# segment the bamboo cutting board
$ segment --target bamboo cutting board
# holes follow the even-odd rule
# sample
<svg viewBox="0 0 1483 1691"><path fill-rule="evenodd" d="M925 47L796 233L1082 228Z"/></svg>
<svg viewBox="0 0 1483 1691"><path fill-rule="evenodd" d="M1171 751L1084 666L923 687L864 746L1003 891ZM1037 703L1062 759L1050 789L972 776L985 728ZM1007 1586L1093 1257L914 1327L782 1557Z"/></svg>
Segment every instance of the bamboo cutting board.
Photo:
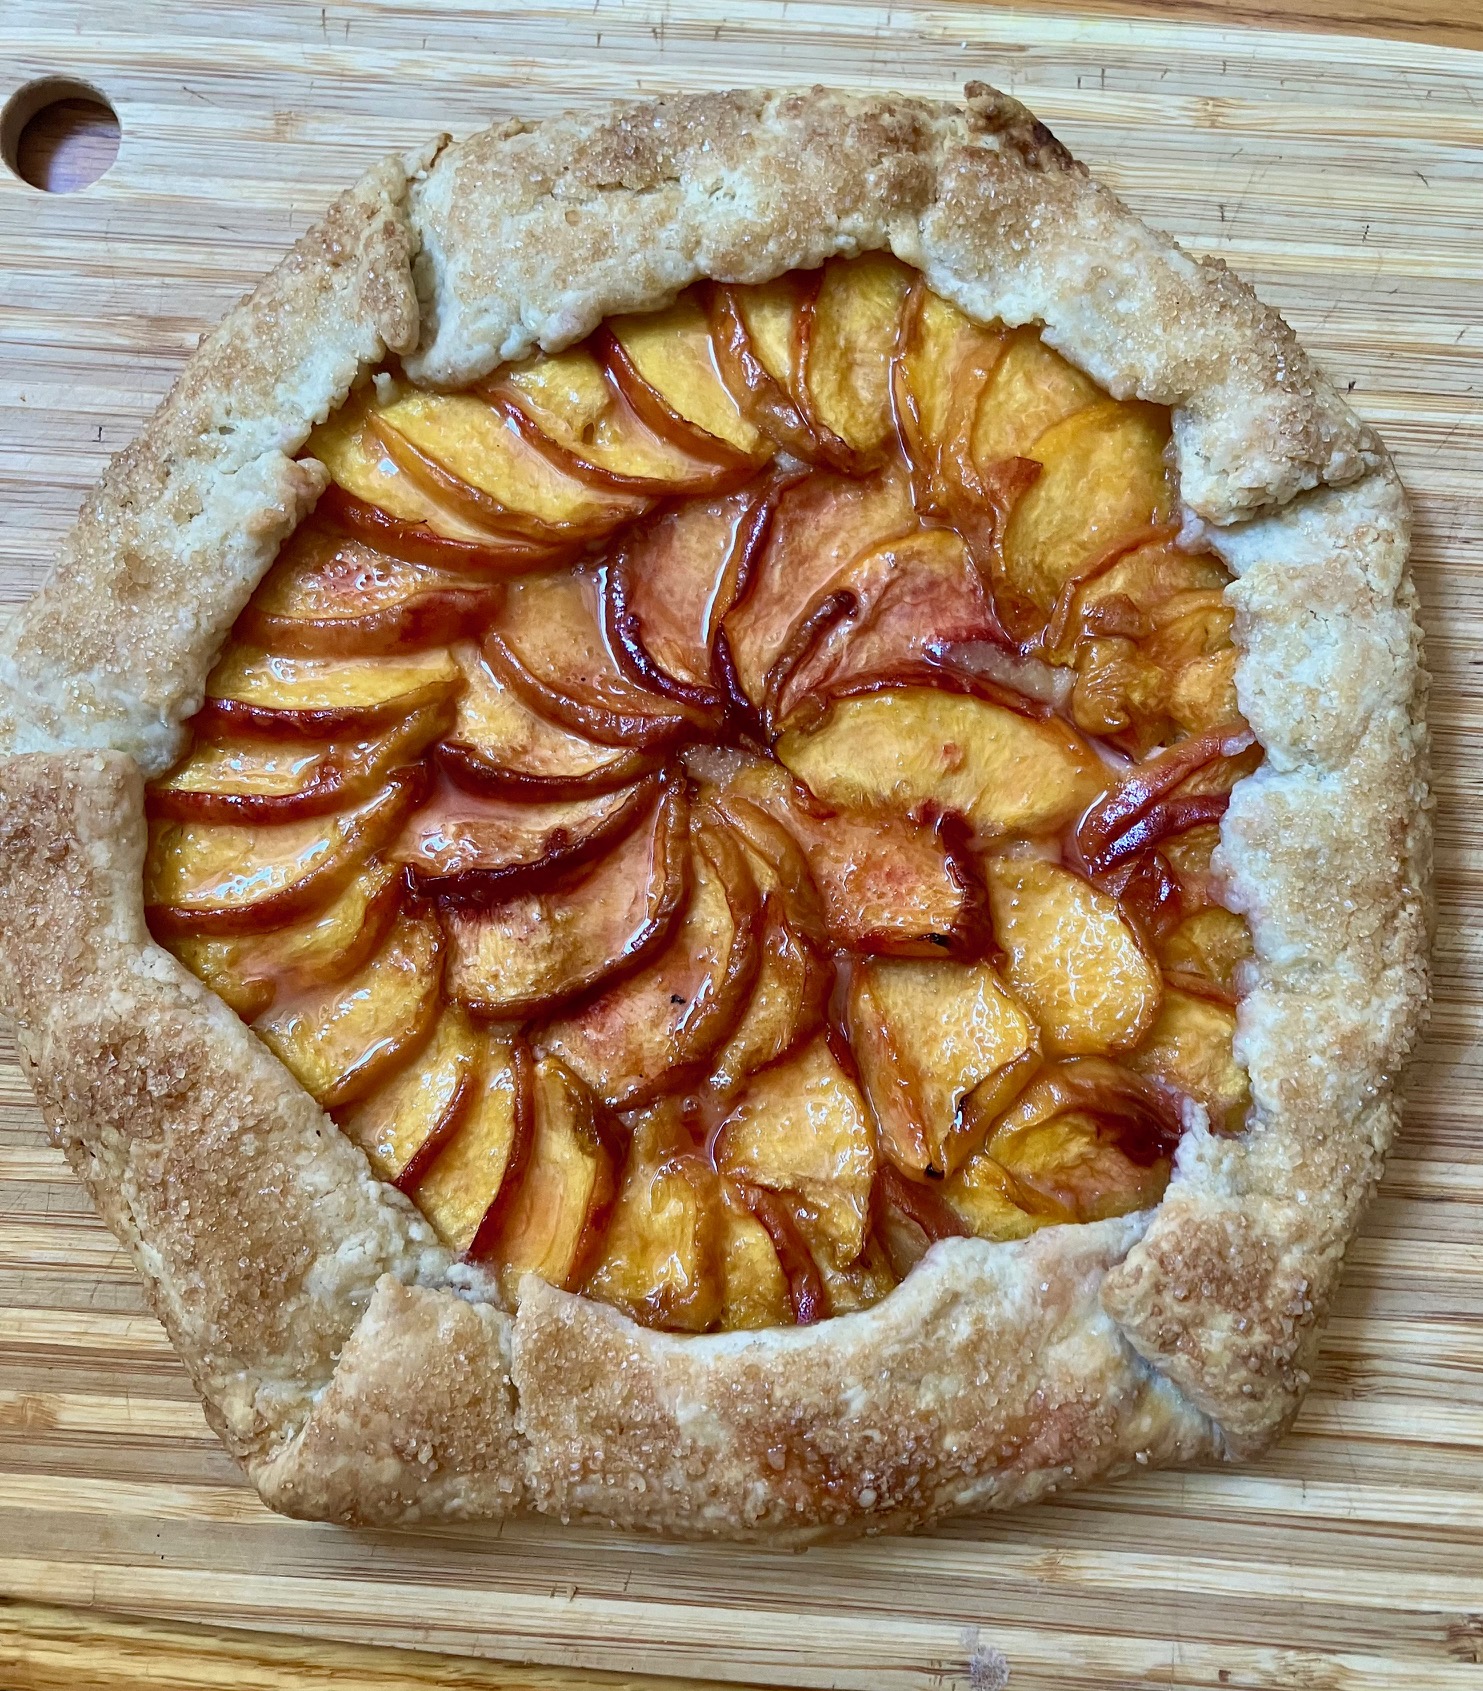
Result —
<svg viewBox="0 0 1483 1691"><path fill-rule="evenodd" d="M1483 854L1465 818L1483 790L1483 707L1475 683L1483 606L1483 57L1414 45L913 5L639 3L257 5L0 0L0 99L39 75L71 75L106 92L123 124L117 165L84 194L43 196L0 170L0 598L9 609L38 584L83 492L164 392L198 336L369 160L444 127L463 134L497 117L665 88L811 80L948 95L975 76L1014 90L1142 214L1251 277L1388 439L1418 506L1417 568L1430 640L1439 814L1438 1003L1402 1142L1350 1262L1309 1402L1291 1439L1254 1468L1151 1476L929 1536L783 1555L752 1549L675 1547L553 1525L358 1533L282 1521L263 1511L216 1444L125 1259L46 1140L8 1043L0 1053L0 1594L489 1656L867 1691L1157 1685L1392 1690L1483 1685Z"/></svg>

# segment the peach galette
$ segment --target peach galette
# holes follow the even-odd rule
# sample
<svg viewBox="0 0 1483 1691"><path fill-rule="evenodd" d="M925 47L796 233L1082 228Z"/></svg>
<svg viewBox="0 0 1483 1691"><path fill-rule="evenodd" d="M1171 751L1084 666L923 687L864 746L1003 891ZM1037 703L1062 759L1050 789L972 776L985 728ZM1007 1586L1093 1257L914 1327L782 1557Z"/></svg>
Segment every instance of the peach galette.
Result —
<svg viewBox="0 0 1483 1691"><path fill-rule="evenodd" d="M1383 452L1245 287L1145 230L1015 104L979 87L963 109L830 96L713 96L499 131L373 173L213 337L86 510L56 576L9 633L3 941L11 996L44 1109L142 1269L220 1429L270 1503L306 1515L386 1520L544 1509L684 1532L789 1533L904 1526L1123 1467L1257 1449L1295 1410L1322 1310L1395 1118L1391 1084L1424 1000L1425 747L1401 499Z"/></svg>
<svg viewBox="0 0 1483 1691"><path fill-rule="evenodd" d="M975 323L894 258L874 252L754 286L705 285L660 311L611 319L575 347L505 365L474 389L432 392L382 369L306 445L333 480L240 614L179 760L149 786L145 908L154 934L237 1011L455 1252L497 1268L512 1299L525 1272L613 1304L642 1323L689 1331L811 1322L882 1299L937 1239L998 1238L1145 1209L1161 1196L1185 1120L1239 1132L1249 1096L1232 1044L1249 931L1224 902L1211 859L1232 786L1261 760L1237 703L1228 571L1206 546L1181 545L1167 409L1111 397L1027 328Z"/></svg>

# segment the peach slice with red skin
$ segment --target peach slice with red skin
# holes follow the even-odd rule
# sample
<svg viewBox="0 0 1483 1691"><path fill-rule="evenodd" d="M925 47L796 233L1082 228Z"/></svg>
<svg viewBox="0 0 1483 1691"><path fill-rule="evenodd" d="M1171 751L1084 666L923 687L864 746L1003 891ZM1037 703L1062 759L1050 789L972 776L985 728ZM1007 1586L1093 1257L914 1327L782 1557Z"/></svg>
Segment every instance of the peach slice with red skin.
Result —
<svg viewBox="0 0 1483 1691"><path fill-rule="evenodd" d="M584 1293L614 1306L645 1326L685 1332L705 1332L720 1319L725 1295L723 1263L726 1219L721 1183L715 1169L675 1120L672 1101L651 1109L635 1123L627 1162L600 1256L583 1285Z"/></svg>
<svg viewBox="0 0 1483 1691"><path fill-rule="evenodd" d="M774 490L764 486L709 500L696 500L663 513L658 520L634 533L615 554L606 571L605 616L609 645L624 668L637 683L704 709L720 710L727 704L726 689L715 662L715 640L722 619L745 589L756 557L771 521Z"/></svg>
<svg viewBox="0 0 1483 1691"><path fill-rule="evenodd" d="M768 1229L751 1211L735 1185L723 1181L724 1212L722 1242L722 1310L718 1325L723 1330L755 1330L796 1323L799 1301L814 1320L821 1313L816 1300L822 1296L822 1283L805 1245L799 1240L800 1264L811 1278L802 1283L803 1298L798 1299L794 1282L785 1271ZM764 1200L775 1199L776 1194L762 1194Z"/></svg>
<svg viewBox="0 0 1483 1691"><path fill-rule="evenodd" d="M380 945L407 889L396 866L373 858L324 909L297 923L248 935L164 935L166 947L247 1022L267 1011L280 990L293 990L341 979L358 969Z"/></svg>
<svg viewBox="0 0 1483 1691"><path fill-rule="evenodd" d="M523 1037L505 1038L487 1030L477 1030L476 1070L471 1100L415 1178L404 1177L401 1185L431 1223L444 1243L457 1254L477 1257L497 1235L523 1179L534 1133L533 1062Z"/></svg>
<svg viewBox="0 0 1483 1691"><path fill-rule="evenodd" d="M541 355L502 369L482 386L481 393L565 473L598 490L645 494L660 498L710 492L750 467L735 467L698 457L647 424L592 346L579 346L554 355Z"/></svg>
<svg viewBox="0 0 1483 1691"><path fill-rule="evenodd" d="M605 587L600 571L588 571L528 577L510 586L505 606L486 634L483 651L493 671L539 715L604 744L648 751L691 737L714 720L714 715L635 681L620 665L608 641L604 608Z"/></svg>
<svg viewBox="0 0 1483 1691"><path fill-rule="evenodd" d="M847 596L836 614L821 624L785 673L774 675L768 688L773 719L786 724L809 695L828 696L849 683L897 674L946 658L955 647L999 640L999 625L982 578L959 534L939 527L880 544L856 558L836 580L830 594Z"/></svg>
<svg viewBox="0 0 1483 1691"><path fill-rule="evenodd" d="M432 1034L440 1010L443 939L432 913L410 908L399 915L378 952L355 974L329 987L278 1002L253 1024L254 1030L323 1107L332 1108L362 1099L417 1055Z"/></svg>
<svg viewBox="0 0 1483 1691"><path fill-rule="evenodd" d="M364 1151L379 1178L410 1191L472 1101L477 1078L478 1034L465 1012L456 1004L444 1007L423 1050L382 1087L336 1114L341 1131Z"/></svg>
<svg viewBox="0 0 1483 1691"><path fill-rule="evenodd" d="M847 1000L850 1038L867 1098L873 1110L884 1155L912 1179L940 1179L957 1167L982 1141L987 1125L978 1110L964 1108L981 1084L1040 1045L1036 1026L990 965L946 962L863 960L854 965Z"/></svg>
<svg viewBox="0 0 1483 1691"><path fill-rule="evenodd" d="M720 1128L714 1145L717 1168L746 1187L753 1186L795 1197L806 1209L813 1241L837 1268L845 1268L859 1256L865 1244L877 1158L873 1125L858 1084L822 1033L792 1055L754 1075Z"/></svg>
<svg viewBox="0 0 1483 1691"><path fill-rule="evenodd" d="M709 1092L722 1099L730 1097L756 1072L787 1053L822 1026L834 979L833 967L809 940L789 926L780 895L767 893L761 919L760 962L750 998L734 1031L710 1060Z"/></svg>
<svg viewBox="0 0 1483 1691"><path fill-rule="evenodd" d="M198 933L216 935L255 933L293 921L329 902L355 877L369 856L395 834L418 795L423 773L415 769L395 773L381 790L359 806L332 817L259 825L167 820L151 822L144 886L146 913L152 930L159 935Z"/></svg>
<svg viewBox="0 0 1483 1691"><path fill-rule="evenodd" d="M809 1325L828 1318L833 1312L821 1268L799 1224L793 1206L782 1193L760 1185L732 1180L729 1184L766 1235L785 1284L792 1322L799 1326Z"/></svg>
<svg viewBox="0 0 1483 1691"><path fill-rule="evenodd" d="M837 948L871 954L930 957L980 953L989 938L987 902L981 880L957 829L948 824L926 826L881 809L855 810L820 804L778 765L758 759L739 762L712 800L752 848L771 863L785 882L798 883L797 861L800 855L818 896L829 941Z"/></svg>
<svg viewBox="0 0 1483 1691"><path fill-rule="evenodd" d="M819 724L784 732L775 749L779 760L823 802L856 808L881 808L908 816L931 806L960 813L980 837L1053 834L1080 814L1108 785L1108 768L1084 739L1060 720L1000 701L1004 695L989 685L946 676L938 685L885 685L831 702Z"/></svg>
<svg viewBox="0 0 1483 1691"><path fill-rule="evenodd" d="M935 1188L907 1178L893 1163L884 1162L878 1176L877 1188L879 1215L877 1233L896 1279L903 1279L935 1243L948 1238L968 1236L970 1230L958 1213L944 1201Z"/></svg>
<svg viewBox="0 0 1483 1691"><path fill-rule="evenodd" d="M1228 805L1230 788L1245 769L1242 757L1255 749L1254 738L1243 724L1240 728L1215 730L1180 742L1131 767L1082 817L1076 830L1076 849L1092 875L1102 875L1133 857L1163 845L1170 837L1218 820Z"/></svg>
<svg viewBox="0 0 1483 1691"><path fill-rule="evenodd" d="M461 683L461 674L447 649L365 658L335 658L278 654L234 643L227 648L207 678L205 703L197 721L203 728L278 738L332 738L365 734L382 725L398 723L416 711L448 706Z"/></svg>
<svg viewBox="0 0 1483 1691"><path fill-rule="evenodd" d="M903 454L912 470L918 510L946 515L963 489L960 465L963 455L971 453L972 426L981 395L1007 343L1002 329L980 324L917 281L905 305L891 374L895 418Z"/></svg>
<svg viewBox="0 0 1483 1691"><path fill-rule="evenodd" d="M613 1128L583 1084L553 1057L537 1060L532 1077L533 1129L529 1161L500 1223L477 1253L498 1266L512 1295L523 1275L532 1271L554 1286L573 1290L581 1284L601 1248L616 1194L622 1151Z"/></svg>
<svg viewBox="0 0 1483 1691"><path fill-rule="evenodd" d="M456 785L474 794L548 801L577 799L628 785L657 768L656 754L604 744L540 715L484 661L477 648L466 644L452 648L466 682L450 730L434 751L438 765Z"/></svg>
<svg viewBox="0 0 1483 1691"><path fill-rule="evenodd" d="M1038 1022L1050 1053L1099 1054L1134 1046L1153 1024L1162 1003L1161 975L1144 942L1114 898L1068 868L1038 858L998 857L984 862L996 936L1006 952L1004 972L1008 984Z"/></svg>
<svg viewBox="0 0 1483 1691"><path fill-rule="evenodd" d="M722 377L706 314L696 298L687 293L666 310L612 319L594 339L617 385L650 427L693 455L729 467L754 467L770 456L769 444L745 415Z"/></svg>
<svg viewBox="0 0 1483 1691"><path fill-rule="evenodd" d="M476 796L444 781L424 807L410 817L390 849L392 859L407 866L420 890L464 901L486 900L550 881L558 874L598 859L648 813L659 790L659 776L649 776L627 787L569 800L529 801L516 797Z"/></svg>
<svg viewBox="0 0 1483 1691"><path fill-rule="evenodd" d="M473 394L438 394L408 389L389 403L373 405L370 423L391 461L430 494L489 530L539 544L597 537L640 514L647 503L641 494L594 487L577 475L568 474L498 407Z"/></svg>
<svg viewBox="0 0 1483 1691"><path fill-rule="evenodd" d="M799 386L811 422L820 435L842 439L852 456L852 466L856 473L885 455L895 436L891 372L901 330L902 316L913 287L912 272L887 253L871 252L852 259L832 259L824 266L812 299L808 301L801 339Z"/></svg>
<svg viewBox="0 0 1483 1691"><path fill-rule="evenodd" d="M645 969L607 990L585 1007L545 1026L538 1047L559 1056L597 1095L614 1108L632 1109L701 1079L712 1052L737 1028L759 969L761 900L740 846L725 828L692 827L691 901L669 944Z"/></svg>
<svg viewBox="0 0 1483 1691"><path fill-rule="evenodd" d="M417 759L448 724L452 714L445 705L430 705L414 712L367 738L323 744L291 740L283 744L260 738L198 739L180 763L146 789L147 814L181 820L277 823L316 817L360 803L381 787L394 770Z"/></svg>
<svg viewBox="0 0 1483 1691"><path fill-rule="evenodd" d="M1046 1069L993 1130L983 1152L1010 1174L1020 1195L1033 1191L1070 1221L1094 1221L1148 1207L1159 1200L1167 1182L1181 1125L1171 1106L1136 1076L1103 1059L1081 1058Z"/></svg>
<svg viewBox="0 0 1483 1691"><path fill-rule="evenodd" d="M427 563L400 558L313 520L296 529L237 622L238 637L281 653L362 658L443 645L483 625L499 603L501 584Z"/></svg>
<svg viewBox="0 0 1483 1691"><path fill-rule="evenodd" d="M548 1013L645 965L667 942L683 908L689 884L686 794L683 782L669 782L657 797L651 812L597 864L574 879L489 902L446 902L441 915L449 939L448 990L481 1016L506 1020L541 1012Z"/></svg>
<svg viewBox="0 0 1483 1691"><path fill-rule="evenodd" d="M898 466L889 466L860 482L819 473L781 492L746 592L723 619L722 629L729 658L744 697L759 712L770 708L770 695L806 647L811 618L817 626L818 610L837 592L849 590L839 582L857 556L885 542L912 534L917 527L908 478Z"/></svg>
<svg viewBox="0 0 1483 1691"><path fill-rule="evenodd" d="M1244 921L1228 909L1212 906L1190 913L1162 937L1157 949L1168 980L1204 995L1235 1003L1242 966L1253 956L1252 938Z"/></svg>
<svg viewBox="0 0 1483 1691"><path fill-rule="evenodd" d="M714 356L720 376L752 426L773 443L806 462L845 470L853 458L846 442L818 427L799 385L803 339L816 282L792 272L768 283L747 287L714 284L708 292L706 306Z"/></svg>
<svg viewBox="0 0 1483 1691"><path fill-rule="evenodd" d="M409 560L496 575L519 570L552 558L557 548L550 542L540 545L478 520L412 478L389 455L371 419L371 392L358 395L311 435L303 454L320 460L334 481L321 500L316 515L341 522L351 534Z"/></svg>

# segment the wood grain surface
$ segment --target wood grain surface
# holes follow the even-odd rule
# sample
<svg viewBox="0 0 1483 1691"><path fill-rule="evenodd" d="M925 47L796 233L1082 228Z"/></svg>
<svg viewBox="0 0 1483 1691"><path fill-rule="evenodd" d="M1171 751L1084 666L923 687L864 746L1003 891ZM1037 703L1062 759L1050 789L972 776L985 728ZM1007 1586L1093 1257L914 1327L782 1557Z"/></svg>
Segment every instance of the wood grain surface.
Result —
<svg viewBox="0 0 1483 1691"><path fill-rule="evenodd" d="M1483 406L1483 58L1414 44L950 6L676 2L551 5L201 3L0 0L0 97L41 74L71 75L105 92L123 126L118 162L85 191L47 196L0 173L0 599L14 605L38 584L82 494L167 388L196 338L364 164L395 145L604 97L676 87L812 80L949 95L974 76L1016 91L1142 213L1199 252L1220 254L1258 284L1391 444L1418 508L1416 562L1429 638L1439 807L1437 1005L1402 1141L1350 1260L1311 1397L1290 1440L1258 1465L1234 1471L1145 1475L1010 1516L792 1557L753 1549L677 1547L545 1523L394 1534L286 1523L263 1510L217 1446L124 1258L45 1139L10 1047L0 1051L0 1590L15 1598L551 1664L872 1691L1156 1685L1376 1691L1483 1685L1483 854L1468 820L1483 791Z"/></svg>

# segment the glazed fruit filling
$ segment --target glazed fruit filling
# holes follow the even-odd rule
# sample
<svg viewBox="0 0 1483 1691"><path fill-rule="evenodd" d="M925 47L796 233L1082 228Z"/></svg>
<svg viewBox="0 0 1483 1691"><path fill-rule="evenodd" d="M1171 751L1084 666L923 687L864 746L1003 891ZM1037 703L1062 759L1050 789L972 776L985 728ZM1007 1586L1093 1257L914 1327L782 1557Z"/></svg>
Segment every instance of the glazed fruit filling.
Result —
<svg viewBox="0 0 1483 1691"><path fill-rule="evenodd" d="M1261 758L1236 706L1227 573L1213 555L1182 548L1165 410L1107 395L1027 329L978 326L891 259L869 255L758 287L704 286L657 313L610 321L579 347L505 367L469 392L430 393L384 369L307 443L333 480L238 619L176 768L151 785L146 904L156 936L237 1011L454 1250L490 1264L514 1292L526 1271L681 1332L809 1322L882 1299L936 1241L961 1234L1000 1241L1155 1204L1196 1105L1219 1133L1240 1130L1249 1096L1231 1041L1249 934L1222 902L1211 856L1232 785Z"/></svg>

